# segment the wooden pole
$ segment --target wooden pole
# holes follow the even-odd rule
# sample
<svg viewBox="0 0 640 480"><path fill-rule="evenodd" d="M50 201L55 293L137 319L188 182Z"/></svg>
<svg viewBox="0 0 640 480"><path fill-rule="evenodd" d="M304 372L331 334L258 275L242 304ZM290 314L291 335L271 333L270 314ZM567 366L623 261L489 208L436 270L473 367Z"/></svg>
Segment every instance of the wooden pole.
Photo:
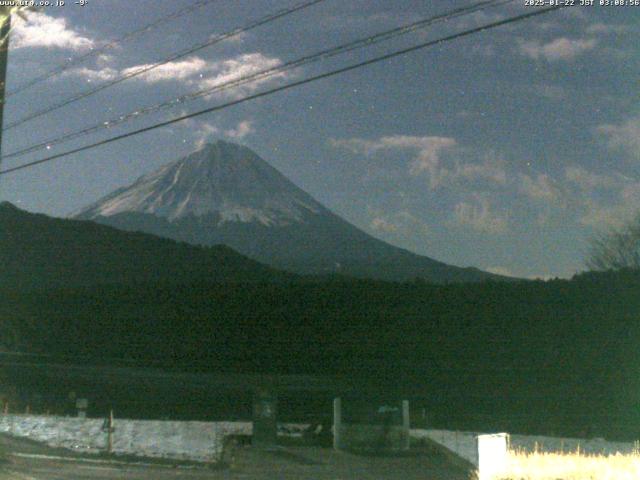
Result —
<svg viewBox="0 0 640 480"><path fill-rule="evenodd" d="M2 20L2 25L0 28L0 39L2 39L2 43L0 43L0 162L1 164L2 152L2 132L6 85L6 75L8 62L9 40L11 25L11 12L10 7L5 6L0 8L0 20Z"/></svg>
<svg viewBox="0 0 640 480"><path fill-rule="evenodd" d="M337 450L341 448L341 441L342 419L342 405L341 398L337 397L339 398L334 398L333 406L334 408L333 435L333 447Z"/></svg>
<svg viewBox="0 0 640 480"><path fill-rule="evenodd" d="M111 409L110 411L108 425L108 454L112 453L113 443L113 433L114 429L113 425L114 423L114 419L113 410Z"/></svg>
<svg viewBox="0 0 640 480"><path fill-rule="evenodd" d="M402 448L405 450L410 450L410 417L409 400L402 400L402 414L403 436L403 444Z"/></svg>

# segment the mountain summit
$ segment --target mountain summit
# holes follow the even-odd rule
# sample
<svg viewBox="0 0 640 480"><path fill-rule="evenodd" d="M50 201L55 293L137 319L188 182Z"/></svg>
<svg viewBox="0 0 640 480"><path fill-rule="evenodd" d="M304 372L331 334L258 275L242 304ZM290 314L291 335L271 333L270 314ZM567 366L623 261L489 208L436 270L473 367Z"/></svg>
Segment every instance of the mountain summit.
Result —
<svg viewBox="0 0 640 480"><path fill-rule="evenodd" d="M270 265L300 273L317 274L340 273L359 277L389 280L405 280L420 278L433 282L476 281L498 277L473 268L454 267L391 245L370 236L331 212L294 184L250 149L231 143L218 141L140 178L130 186L117 190L75 215L79 219L91 220L125 230L140 231L189 243L205 245L225 244L250 257Z"/></svg>
<svg viewBox="0 0 640 480"><path fill-rule="evenodd" d="M324 210L321 205L249 149L232 143L218 141L203 148L176 162L167 165L139 179L131 186L116 191L81 212L78 216L84 218L109 217L124 213L148 214L166 219L171 222L191 216L196 217L215 215L220 217L220 223L231 222L256 223L267 226L282 226L300 222L305 216L318 214Z"/></svg>

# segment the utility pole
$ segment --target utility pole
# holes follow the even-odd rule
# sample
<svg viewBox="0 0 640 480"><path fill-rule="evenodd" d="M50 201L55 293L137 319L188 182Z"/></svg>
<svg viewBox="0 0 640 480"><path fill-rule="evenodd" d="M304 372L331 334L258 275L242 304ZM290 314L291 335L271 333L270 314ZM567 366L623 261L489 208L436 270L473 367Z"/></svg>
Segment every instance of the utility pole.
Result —
<svg viewBox="0 0 640 480"><path fill-rule="evenodd" d="M11 20L12 8L7 6L2 6L0 12L0 20L2 23L0 29L0 164L2 157L2 137L3 117L5 101L6 79L7 66L8 62L9 45L9 41L11 26Z"/></svg>
<svg viewBox="0 0 640 480"><path fill-rule="evenodd" d="M4 107L5 103L6 79L6 75L8 62L10 34L11 30L12 15L16 13L24 19L26 18L25 11L36 10L34 7L8 6L0 6L0 95L0 166L2 162L2 134Z"/></svg>

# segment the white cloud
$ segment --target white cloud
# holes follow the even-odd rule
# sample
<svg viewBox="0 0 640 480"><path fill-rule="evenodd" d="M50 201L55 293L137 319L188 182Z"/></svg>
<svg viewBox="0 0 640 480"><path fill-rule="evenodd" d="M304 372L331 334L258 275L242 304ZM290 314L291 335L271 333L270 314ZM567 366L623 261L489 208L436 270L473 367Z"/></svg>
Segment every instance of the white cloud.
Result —
<svg viewBox="0 0 640 480"><path fill-rule="evenodd" d="M107 81L115 79L119 75L118 71L112 68L107 67L100 69L91 69L87 67L80 67L67 70L68 71L63 72L62 76L79 76L89 82L98 81Z"/></svg>
<svg viewBox="0 0 640 480"><path fill-rule="evenodd" d="M463 226L467 226L480 233L495 234L502 234L507 231L509 222L506 216L493 212L488 199L476 195L474 203L464 202L460 202L454 207L453 220L453 225Z"/></svg>
<svg viewBox="0 0 640 480"><path fill-rule="evenodd" d="M541 31L547 31L559 28L560 24L557 22L544 21L540 21L535 23L535 28L536 28Z"/></svg>
<svg viewBox="0 0 640 480"><path fill-rule="evenodd" d="M507 267L499 266L492 266L484 268L484 270L494 274L516 278L526 278L532 280L541 280L546 281L557 277L557 275L553 275L549 273L537 274L517 274Z"/></svg>
<svg viewBox="0 0 640 480"><path fill-rule="evenodd" d="M329 142L331 146L338 148L343 148L357 154L371 155L377 150L375 147L377 144L377 142L363 139L355 138L350 139L330 139Z"/></svg>
<svg viewBox="0 0 640 480"><path fill-rule="evenodd" d="M341 140L330 139L331 145L349 150L355 153L370 155L383 150L416 150L417 154L410 163L409 172L413 176L428 172L431 187L435 188L440 185L447 172L441 165L441 154L445 151L458 145L455 139L449 137L429 136L420 137L416 136L395 135L382 137L376 140L368 140L357 138Z"/></svg>
<svg viewBox="0 0 640 480"><path fill-rule="evenodd" d="M461 181L472 181L483 180L494 184L505 185L507 181L506 162L495 155L483 155L480 162L465 162L458 159L448 158L446 164L443 160L443 156L459 149L457 141L452 137L392 135L382 137L376 140L369 140L357 138L337 140L332 138L329 143L334 147L347 149L352 152L369 156L381 151L390 150L414 150L416 154L410 162L408 172L414 176L428 174L430 188L434 189L447 185L457 184Z"/></svg>
<svg viewBox="0 0 640 480"><path fill-rule="evenodd" d="M66 18L54 17L41 12L29 12L26 21L16 16L13 30L12 31L11 48L19 49L24 48L56 48L73 50L77 51L88 50L95 47L95 41L82 35L68 26Z"/></svg>
<svg viewBox="0 0 640 480"><path fill-rule="evenodd" d="M509 268L501 266L493 266L489 267L486 267L485 270L490 273L495 273L493 274L511 277L516 277L513 273Z"/></svg>
<svg viewBox="0 0 640 480"><path fill-rule="evenodd" d="M333 139L329 141L333 146L345 148L355 153L359 153L367 155L371 155L381 150L396 149L416 149L421 151L426 150L428 156L439 150L457 145L455 139L447 137L427 136L422 136L393 135L391 136L384 136L376 140L369 140L357 138L338 140Z"/></svg>
<svg viewBox="0 0 640 480"><path fill-rule="evenodd" d="M239 140L254 132L253 123L254 122L246 120L238 123L238 124L235 128L229 129L224 132L227 137L237 140Z"/></svg>
<svg viewBox="0 0 640 480"><path fill-rule="evenodd" d="M637 209L640 204L640 182L634 182L628 184L622 189L621 193L621 197L623 201L630 204Z"/></svg>
<svg viewBox="0 0 640 480"><path fill-rule="evenodd" d="M479 44L472 46L471 50L470 50L472 54L478 55L484 57L494 57L497 53L495 46L490 44Z"/></svg>
<svg viewBox="0 0 640 480"><path fill-rule="evenodd" d="M405 210L400 212L396 215L405 230L419 233L423 235L431 235L431 230L428 224L414 215L409 212Z"/></svg>
<svg viewBox="0 0 640 480"><path fill-rule="evenodd" d="M240 140L254 132L253 123L252 121L247 120L239 122L236 127L224 130L212 123L190 119L185 121L185 125L192 131L195 138L195 145L196 149L200 149L205 145L215 139L223 135L234 140Z"/></svg>
<svg viewBox="0 0 640 480"><path fill-rule="evenodd" d="M567 93L565 89L560 85L548 84L536 84L532 86L532 90L537 94L542 97L547 99L556 101L565 100L567 97Z"/></svg>
<svg viewBox="0 0 640 480"><path fill-rule="evenodd" d="M565 61L572 60L582 54L595 48L597 44L596 39L570 39L566 37L561 37L544 44L537 41L520 41L519 47L522 54L536 60L546 60L551 62L564 60Z"/></svg>
<svg viewBox="0 0 640 480"><path fill-rule="evenodd" d="M400 24L405 24L415 20L414 15L408 12L378 12L380 13L362 11L361 13L356 13L352 14L346 13L337 15L325 15L319 16L316 20L316 27L320 29L324 32L333 32L337 30L341 30L350 32L357 31L364 29L378 29L395 27ZM413 33L419 34L420 30Z"/></svg>
<svg viewBox="0 0 640 480"><path fill-rule="evenodd" d="M231 59L210 61L197 57L185 60L167 63L152 69L135 77L137 81L152 84L170 81L179 81L199 91L213 88L229 82L233 82L253 74L276 67L282 63L280 59L265 56L260 53L251 53L237 56ZM100 69L78 68L69 70L66 75L77 75L89 80L98 79L108 80L120 76L128 76L144 70L150 68L153 64L142 64L118 70L107 65L114 57L107 57L102 59ZM237 97L255 91L262 85L294 76L294 72L278 72L273 75L257 79L239 87L226 87L224 91L225 96Z"/></svg>
<svg viewBox="0 0 640 480"><path fill-rule="evenodd" d="M441 168L441 155L444 150L449 149L456 146L456 142L453 138L445 137L426 137L418 147L418 154L411 163L409 172L413 175L417 175L423 173L428 173L430 176L430 182L432 187L438 186L446 175L446 171Z"/></svg>
<svg viewBox="0 0 640 480"><path fill-rule="evenodd" d="M617 228L630 219L638 210L640 203L640 181L634 179L617 171L602 173L597 173L578 165L571 165L564 168L563 182L554 181L545 175L539 175L535 178L521 176L521 193L527 193L529 197L547 201L574 213L578 224L599 229Z"/></svg>
<svg viewBox="0 0 640 480"><path fill-rule="evenodd" d="M506 15L495 13L488 13L484 11L480 10L466 15L459 20L455 22L458 29L468 29L496 22L504 19Z"/></svg>
<svg viewBox="0 0 640 480"><path fill-rule="evenodd" d="M604 124L596 128L596 132L606 138L609 148L616 150L623 150L636 159L640 159L640 115L627 119L619 124Z"/></svg>
<svg viewBox="0 0 640 480"><path fill-rule="evenodd" d="M605 205L601 205L596 202L589 201L587 204L586 213L579 219L579 223L585 226L589 226L599 230L607 230L611 228L619 228L632 217L636 209L632 209L627 205L621 204Z"/></svg>
<svg viewBox="0 0 640 480"><path fill-rule="evenodd" d="M584 203L585 211L584 215L579 220L581 224L598 229L620 228L636 216L638 211L638 205L640 205L640 182L627 179L627 183L620 189L617 200L608 204L600 204L590 197L586 198Z"/></svg>
<svg viewBox="0 0 640 480"><path fill-rule="evenodd" d="M586 32L590 34L619 34L632 33L635 27L633 27L630 25L616 24L594 23L587 27Z"/></svg>
<svg viewBox="0 0 640 480"><path fill-rule="evenodd" d="M103 53L98 55L96 59L96 63L102 67L106 67L111 65L114 63L115 59L116 58L112 55Z"/></svg>
<svg viewBox="0 0 640 480"><path fill-rule="evenodd" d="M523 194L532 199L544 201L552 203L558 201L562 193L560 189L548 174L539 174L535 177L525 174L520 174L519 191Z"/></svg>
<svg viewBox="0 0 640 480"><path fill-rule="evenodd" d="M198 122L197 127L195 131L195 135L196 139L195 144L196 149L200 149L209 142L212 138L216 137L219 133L219 128L212 124L207 122Z"/></svg>
<svg viewBox="0 0 640 480"><path fill-rule="evenodd" d="M580 21L585 22L591 19L590 15L585 12L590 10L589 9L579 8L565 8L560 11L560 15L563 15L568 17L571 19Z"/></svg>
<svg viewBox="0 0 640 480"><path fill-rule="evenodd" d="M499 185L506 185L508 181L506 167L506 162L500 157L485 155L480 163L470 163L458 164L452 174L453 177L457 178L461 177L470 180L476 180L481 179Z"/></svg>
<svg viewBox="0 0 640 480"><path fill-rule="evenodd" d="M206 61L198 57L182 61L170 62L156 67L146 72L139 75L137 79L150 83L155 83L170 80L186 80L196 75L211 69L211 65ZM152 67L152 64L143 64L121 70L121 75L128 76Z"/></svg>
<svg viewBox="0 0 640 480"><path fill-rule="evenodd" d="M397 232L399 228L397 225L392 223L384 218L380 217L376 217L371 221L370 226L373 230L389 233Z"/></svg>
<svg viewBox="0 0 640 480"><path fill-rule="evenodd" d="M199 89L206 89L213 88L222 84L235 81L247 76L255 74L261 71L271 69L282 64L281 59L266 56L260 53L250 53L241 55L234 58L220 61L210 62L208 70L210 75L204 76L197 82ZM255 91L261 86L265 84L295 76L293 72L279 72L267 77L258 79L240 87L229 90L225 90L229 96L240 96L249 92Z"/></svg>
<svg viewBox="0 0 640 480"><path fill-rule="evenodd" d="M241 44L248 40L252 36L247 32L240 32L236 34L226 38L224 43L231 44L237 44L235 45ZM213 40L219 37L219 34L212 34L208 39Z"/></svg>
<svg viewBox="0 0 640 480"><path fill-rule="evenodd" d="M580 188L581 190L589 192L595 189L612 189L620 187L625 178L619 175L614 176L610 175L602 175L594 173L582 167L577 166L565 167L565 177L567 181L574 184Z"/></svg>
<svg viewBox="0 0 640 480"><path fill-rule="evenodd" d="M430 228L425 222L406 210L403 210L393 213L384 212L380 210L373 209L369 207L370 213L373 217L369 225L372 230L386 234L396 234L406 236L417 234L422 236L426 235L430 235Z"/></svg>

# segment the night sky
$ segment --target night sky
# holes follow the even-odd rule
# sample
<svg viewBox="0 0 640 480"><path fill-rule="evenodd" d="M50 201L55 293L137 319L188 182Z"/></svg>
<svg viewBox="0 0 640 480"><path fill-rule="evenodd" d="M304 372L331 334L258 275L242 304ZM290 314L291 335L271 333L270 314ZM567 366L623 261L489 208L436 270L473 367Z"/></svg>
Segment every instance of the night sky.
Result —
<svg viewBox="0 0 640 480"><path fill-rule="evenodd" d="M589 238L630 218L640 208L640 7L595 6L569 8L505 26L256 100L0 178L0 198L27 210L63 217L165 163L178 159L209 140L226 139L246 145L326 206L364 230L391 243L451 264L525 277L568 277L583 269ZM474 2L463 1L360 0L326 1L176 61L4 133L4 154L256 70ZM288 0L219 0L71 68L61 75L10 97L5 108L5 125L81 91L158 60L295 3ZM192 3L185 0L89 0L85 7L68 0L65 7L49 7L14 22L9 57L8 90L151 21ZM523 0L477 13L287 73L261 83L202 98L72 142L3 162L6 168L317 73L530 10Z"/></svg>

